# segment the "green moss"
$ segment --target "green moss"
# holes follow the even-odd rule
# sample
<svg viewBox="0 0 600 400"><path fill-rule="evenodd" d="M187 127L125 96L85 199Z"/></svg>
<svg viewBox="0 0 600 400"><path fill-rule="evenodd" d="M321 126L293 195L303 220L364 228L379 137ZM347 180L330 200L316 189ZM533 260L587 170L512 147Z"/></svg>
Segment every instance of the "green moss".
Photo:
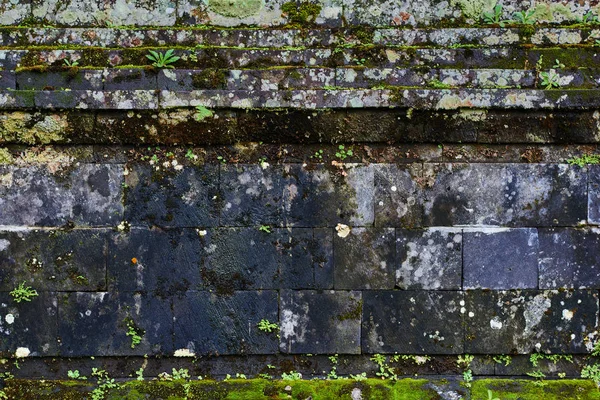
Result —
<svg viewBox="0 0 600 400"><path fill-rule="evenodd" d="M477 380L472 384L472 400L488 400L488 390L490 390L494 398L499 398L503 400L537 400L542 399L546 400L575 399L585 400L590 399L600 399L600 393L595 385L592 381L580 380L551 380L543 381L543 385L530 380L487 379Z"/></svg>
<svg viewBox="0 0 600 400"><path fill-rule="evenodd" d="M234 18L245 18L257 14L262 7L262 0L209 0L208 5L209 10L221 15Z"/></svg>
<svg viewBox="0 0 600 400"><path fill-rule="evenodd" d="M356 301L355 299L351 299L353 303L354 304L350 305L350 310L342 314L338 315L338 320L342 321L350 319L355 320L360 320L360 319L362 315L363 304L363 300Z"/></svg>
<svg viewBox="0 0 600 400"><path fill-rule="evenodd" d="M0 164L9 164L13 163L14 159L11 153L8 149L4 148L0 148Z"/></svg>
<svg viewBox="0 0 600 400"><path fill-rule="evenodd" d="M483 13L484 12L488 12L492 10L496 4L498 0L450 0L450 5L461 9L463 16L470 19L479 20Z"/></svg>
<svg viewBox="0 0 600 400"><path fill-rule="evenodd" d="M320 13L322 8L320 4L313 3L309 2L302 2L298 4L294 1L290 1L283 4L281 9L288 16L288 21L292 24L304 25L314 23L317 17Z"/></svg>
<svg viewBox="0 0 600 400"><path fill-rule="evenodd" d="M63 135L68 125L66 117L58 114L42 116L35 114L20 112L14 112L10 113L0 114L0 143L5 142L28 144L46 144L64 141Z"/></svg>
<svg viewBox="0 0 600 400"><path fill-rule="evenodd" d="M209 68L203 70L198 74L192 75L192 84L194 88L199 89L224 89L226 84L226 71L221 69Z"/></svg>

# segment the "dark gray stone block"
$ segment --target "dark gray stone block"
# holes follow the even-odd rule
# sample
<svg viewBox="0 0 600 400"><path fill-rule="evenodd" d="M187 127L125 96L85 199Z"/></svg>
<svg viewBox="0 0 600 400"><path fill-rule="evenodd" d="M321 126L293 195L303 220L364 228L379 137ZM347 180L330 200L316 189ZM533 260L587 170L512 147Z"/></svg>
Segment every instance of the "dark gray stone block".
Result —
<svg viewBox="0 0 600 400"><path fill-rule="evenodd" d="M14 90L16 89L16 80L15 73L12 71L0 71L0 88L1 90L5 90L9 89Z"/></svg>
<svg viewBox="0 0 600 400"><path fill-rule="evenodd" d="M279 246L281 253L281 265L280 270L281 288L292 289L332 289L334 276L333 259L333 230L328 228L294 228L290 230L286 229L279 230Z"/></svg>
<svg viewBox="0 0 600 400"><path fill-rule="evenodd" d="M258 329L258 323L263 319L276 323L278 322L278 306L277 291L252 291L236 292L229 296L225 296L203 291L199 292L191 291L182 296L174 298L174 333L175 349L179 350L186 349L197 355L260 354L272 354L277 353L277 332L267 333Z"/></svg>
<svg viewBox="0 0 600 400"><path fill-rule="evenodd" d="M537 229L480 228L475 230L469 229L464 231L463 269L464 277L464 289L525 289L538 287L538 253L539 245Z"/></svg>
<svg viewBox="0 0 600 400"><path fill-rule="evenodd" d="M202 258L205 254L198 234L194 229L160 231L162 230L133 229L129 232L117 233L112 234L109 245L108 272L110 288L119 291L148 291L159 297L163 298L171 294L198 288L201 282L200 272Z"/></svg>
<svg viewBox="0 0 600 400"><path fill-rule="evenodd" d="M539 284L541 289L582 288L600 289L600 231L593 229L552 228L539 230L540 249L539 254Z"/></svg>
<svg viewBox="0 0 600 400"><path fill-rule="evenodd" d="M162 165L158 171L152 165L134 165L130 170L125 180L128 186L125 203L125 219L133 225L153 225L171 227L197 227L216 226L218 221L217 197L218 166L208 165L201 167L187 167L179 171L174 170L172 165L165 169Z"/></svg>
<svg viewBox="0 0 600 400"><path fill-rule="evenodd" d="M61 230L43 231L24 230L22 231L0 231L0 290L11 291L16 283L25 281L37 291L89 291L106 290L106 255L107 251L106 236L106 230L79 230L65 231Z"/></svg>
<svg viewBox="0 0 600 400"><path fill-rule="evenodd" d="M44 72L21 72L16 75L16 84L20 90L62 90L66 89L75 90L101 90L103 86L101 70L80 70L74 74L66 70L59 72L46 71Z"/></svg>
<svg viewBox="0 0 600 400"><path fill-rule="evenodd" d="M445 228L432 228L423 230L396 230L396 248L397 254L396 285L402 289L443 290L460 290L462 286L462 233L461 229Z"/></svg>
<svg viewBox="0 0 600 400"><path fill-rule="evenodd" d="M154 355L164 355L173 353L173 317L170 298L163 299L150 294L138 293L77 292L59 295L59 335L61 339L60 355L65 356L97 356ZM140 343L132 349L132 337L127 335L130 324L142 338Z"/></svg>
<svg viewBox="0 0 600 400"><path fill-rule="evenodd" d="M350 233L345 237L340 237L338 233L334 235L334 288L339 289L392 289L395 285L395 267L396 263L395 232L394 228L352 228Z"/></svg>
<svg viewBox="0 0 600 400"><path fill-rule="evenodd" d="M39 292L39 296L35 297L29 302L16 303L8 293L0 292L0 355L13 357L18 348L27 349L30 356L58 356L58 330L56 293L48 292Z"/></svg>
<svg viewBox="0 0 600 400"><path fill-rule="evenodd" d="M587 175L585 170L576 166L544 164L425 164L424 179L429 187L425 192L425 226L467 225L542 226L567 225L575 225L586 219L586 205Z"/></svg>
<svg viewBox="0 0 600 400"><path fill-rule="evenodd" d="M589 182L588 205L588 222L596 225L600 225L600 166L589 166Z"/></svg>
<svg viewBox="0 0 600 400"><path fill-rule="evenodd" d="M363 293L364 304L363 311L362 352L367 353L442 354L458 354L463 352L463 316L461 309L463 302L463 293L448 291L443 292L423 291L367 291Z"/></svg>
<svg viewBox="0 0 600 400"><path fill-rule="evenodd" d="M591 291L548 291L519 290L515 291L479 291L467 292L465 296L467 316L465 318L466 334L465 353L500 354L525 354L538 351L546 353L588 353L584 339L597 329L598 293Z"/></svg>
<svg viewBox="0 0 600 400"><path fill-rule="evenodd" d="M422 191L416 180L422 173L422 166L419 164L412 164L405 166L400 166L393 164L377 164L374 168L375 200L374 198L375 210L375 226L388 226L413 228L421 226L423 201L422 195Z"/></svg>
<svg viewBox="0 0 600 400"><path fill-rule="evenodd" d="M360 321L363 304L361 293L356 291L282 291L280 311L281 335L280 350L286 353L318 353L360 354Z"/></svg>
<svg viewBox="0 0 600 400"><path fill-rule="evenodd" d="M149 72L141 68L137 68L135 69L108 69L105 74L104 79L104 90L150 90L157 89L157 72Z"/></svg>
<svg viewBox="0 0 600 400"><path fill-rule="evenodd" d="M79 225L117 225L122 219L123 208L121 202L122 191L123 167L119 165L82 164L53 172L46 166L36 166L20 167L9 165L0 165L0 225L51 226L61 226L70 220Z"/></svg>

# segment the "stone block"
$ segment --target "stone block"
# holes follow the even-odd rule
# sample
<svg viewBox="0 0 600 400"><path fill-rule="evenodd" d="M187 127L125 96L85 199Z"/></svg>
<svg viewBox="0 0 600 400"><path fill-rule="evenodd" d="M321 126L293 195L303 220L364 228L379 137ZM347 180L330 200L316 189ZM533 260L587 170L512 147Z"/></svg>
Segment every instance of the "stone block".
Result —
<svg viewBox="0 0 600 400"><path fill-rule="evenodd" d="M125 219L133 225L151 225L171 227L200 227L215 226L218 220L217 197L218 166L208 165L201 167L186 167L177 171L171 161L167 161L167 166L162 164L150 165L135 165L131 167L125 181L128 186L125 203Z"/></svg>
<svg viewBox="0 0 600 400"><path fill-rule="evenodd" d="M285 353L337 354L359 354L361 330L360 324L363 302L360 291L281 291L280 319L281 333L280 350Z"/></svg>
<svg viewBox="0 0 600 400"><path fill-rule="evenodd" d="M0 292L0 353L4 357L10 356L14 357L17 349L21 348L21 354L37 357L58 355L58 321L56 293L50 292L39 292L39 296L32 298L30 302L24 302L16 303L8 292Z"/></svg>
<svg viewBox="0 0 600 400"><path fill-rule="evenodd" d="M540 229L539 234L540 249L539 254L539 284L541 289L582 288L600 289L600 232L595 229L583 229L554 228L550 229Z"/></svg>
<svg viewBox="0 0 600 400"><path fill-rule="evenodd" d="M137 68L135 69L110 69L105 72L104 77L104 90L154 90L158 88L157 81L157 72L149 72L141 68Z"/></svg>
<svg viewBox="0 0 600 400"><path fill-rule="evenodd" d="M377 164L374 171L375 197L374 201L375 205L375 226L381 226L404 227L411 228L420 227L422 222L423 202L422 190L418 183L418 178L422 173L422 169L421 165L412 165L401 166L394 164Z"/></svg>
<svg viewBox="0 0 600 400"><path fill-rule="evenodd" d="M341 231L334 235L334 289L346 289L350 290L365 289L392 289L395 285L395 268L396 262L395 239L395 232L393 228L351 228L350 233L344 237L340 236Z"/></svg>
<svg viewBox="0 0 600 400"><path fill-rule="evenodd" d="M396 286L402 289L431 290L460 290L462 286L462 244L463 238L461 229L445 228L431 228L422 230L396 230L396 252L397 256L396 279Z"/></svg>
<svg viewBox="0 0 600 400"><path fill-rule="evenodd" d="M10 89L12 90L16 90L16 82L15 73L11 71L0 71L0 90L6 90Z"/></svg>
<svg viewBox="0 0 600 400"><path fill-rule="evenodd" d="M174 230L161 230L133 229L129 232L115 233L111 235L109 246L108 269L109 284L111 289L121 292L126 291L145 291L152 292L154 296L165 298L171 294L198 288L201 282L200 271L201 260L204 254L198 234L194 229Z"/></svg>
<svg viewBox="0 0 600 400"><path fill-rule="evenodd" d="M215 355L272 354L277 353L277 332L270 333L259 330L258 323L264 319L274 323L278 323L278 297L276 291L250 291L236 292L229 296L224 296L204 291L189 291L185 295L174 298L173 302L174 318L174 332L175 350L181 350L186 349L190 352L199 355Z"/></svg>
<svg viewBox="0 0 600 400"><path fill-rule="evenodd" d="M466 292L465 340L465 352L472 354L526 354L535 352L550 353L585 353L589 351L586 345L588 336L597 329L598 293L591 291L552 291L518 290L516 291L474 291Z"/></svg>
<svg viewBox="0 0 600 400"><path fill-rule="evenodd" d="M585 170L575 166L558 164L425 164L424 179L429 186L425 193L425 226L467 225L540 226L575 225L586 219L586 199L587 175Z"/></svg>
<svg viewBox="0 0 600 400"><path fill-rule="evenodd" d="M84 164L54 169L52 165L22 167L9 165L0 165L0 225L49 226L60 226L72 220L76 225L117 225L122 219L123 207L121 203L123 167L119 165Z"/></svg>
<svg viewBox="0 0 600 400"><path fill-rule="evenodd" d="M173 316L170 298L165 299L146 293L75 292L59 294L59 335L61 339L60 355L69 357L86 356L167 355L173 353ZM131 329L141 336L141 341L138 345L132 343L133 336L128 334Z"/></svg>
<svg viewBox="0 0 600 400"><path fill-rule="evenodd" d="M70 231L58 230L22 230L20 231L0 231L0 290L11 291L16 284L24 281L39 292L44 291L95 291L106 290L106 255L107 251L106 236L106 230L74 230Z"/></svg>
<svg viewBox="0 0 600 400"><path fill-rule="evenodd" d="M536 289L538 285L538 257L539 243L537 230L529 228L518 229L496 228L480 228L475 229L466 229L463 235L464 239L463 258L464 289Z"/></svg>
<svg viewBox="0 0 600 400"><path fill-rule="evenodd" d="M102 78L102 71L98 70L81 70L73 74L69 71L65 70L60 72L47 71L41 72L21 72L16 74L16 83L20 90L62 90L66 89L77 90L102 90L103 86Z"/></svg>
<svg viewBox="0 0 600 400"><path fill-rule="evenodd" d="M589 166L589 181L588 204L588 222L591 224L600 225L600 166Z"/></svg>
<svg viewBox="0 0 600 400"><path fill-rule="evenodd" d="M459 354L463 352L463 314L461 308L463 303L463 292L443 291L438 292L428 291L365 291L363 295L364 302L363 311L362 352L367 353L442 354Z"/></svg>

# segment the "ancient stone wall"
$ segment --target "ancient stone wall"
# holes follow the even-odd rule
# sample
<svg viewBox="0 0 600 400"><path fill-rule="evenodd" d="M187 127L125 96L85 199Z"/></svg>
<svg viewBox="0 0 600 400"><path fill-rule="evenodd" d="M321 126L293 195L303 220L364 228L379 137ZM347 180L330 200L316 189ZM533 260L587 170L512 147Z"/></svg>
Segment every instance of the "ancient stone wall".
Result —
<svg viewBox="0 0 600 400"><path fill-rule="evenodd" d="M179 382L169 393L182 398L213 398L291 395L304 399L337 389L332 398L399 398L412 389L416 398L487 398L488 394L518 390L480 377L536 377L526 396L599 396L594 383L578 381L553 382L542 395L544 378L591 378L600 384L600 364L596 364L600 279L600 69L600 7L593 1L411 1L330 0L303 2L244 0L0 1L0 114L0 354L7 398L82 398L93 388L87 382L47 384L38 380L74 378L75 369L118 398L130 389L107 387L109 379L151 378L184 369L197 378L278 378L299 372L305 377L352 378L314 392L283 386L193 386ZM428 384L376 383L359 378L396 378L416 375L430 377ZM148 393L149 398L168 398L163 386Z"/></svg>

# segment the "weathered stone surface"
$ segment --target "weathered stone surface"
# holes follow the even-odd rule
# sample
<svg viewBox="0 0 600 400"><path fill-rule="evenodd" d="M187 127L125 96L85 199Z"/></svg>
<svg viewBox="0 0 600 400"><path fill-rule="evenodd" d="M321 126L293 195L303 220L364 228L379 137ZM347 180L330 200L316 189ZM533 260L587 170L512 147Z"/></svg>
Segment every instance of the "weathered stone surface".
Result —
<svg viewBox="0 0 600 400"><path fill-rule="evenodd" d="M73 73L68 71L58 72L21 72L16 75L16 83L20 90L62 90L66 89L79 90L102 90L103 86L103 80L102 71L98 70L83 70Z"/></svg>
<svg viewBox="0 0 600 400"><path fill-rule="evenodd" d="M157 73L153 71L152 72L148 72L140 68L135 69L121 69L109 70L103 74L104 82L104 90L151 90L158 89L157 80Z"/></svg>
<svg viewBox="0 0 600 400"><path fill-rule="evenodd" d="M466 229L463 234L464 239L463 256L464 289L536 289L538 285L538 252L539 246L538 233L535 229L477 228L475 229Z"/></svg>
<svg viewBox="0 0 600 400"><path fill-rule="evenodd" d="M22 230L24 231L0 231L0 290L10 291L20 282L25 282L39 292L44 291L95 291L106 290L106 232L102 230L44 231Z"/></svg>
<svg viewBox="0 0 600 400"><path fill-rule="evenodd" d="M425 225L430 226L463 225L467 224L480 225L531 226L574 225L586 219L586 190L587 172L577 166L541 164L425 164L424 178L429 187L425 192Z"/></svg>
<svg viewBox="0 0 600 400"><path fill-rule="evenodd" d="M171 161L167 160L164 164L145 165L139 164L128 167L128 173L125 178L125 182L128 186L125 203L125 219L133 225L146 225L188 227L198 227L215 226L218 220L217 195L218 166L208 165L201 167L186 167L182 169Z"/></svg>
<svg viewBox="0 0 600 400"><path fill-rule="evenodd" d="M463 251L463 237L461 229L443 228L431 228L423 230L396 230L396 252L397 256L396 279L396 285L402 289L443 290L458 290L462 289Z"/></svg>
<svg viewBox="0 0 600 400"><path fill-rule="evenodd" d="M85 164L55 169L50 165L21 167L0 164L0 225L49 226L59 226L71 221L79 225L116 225L122 218L123 208L121 204L123 166L117 165L101 165Z"/></svg>
<svg viewBox="0 0 600 400"><path fill-rule="evenodd" d="M418 178L422 173L422 166L413 164L406 166L400 166L392 164L379 164L375 166L374 178L375 188L375 226L388 226L413 228L421 226L423 201L422 190L418 183Z"/></svg>
<svg viewBox="0 0 600 400"><path fill-rule="evenodd" d="M359 228L353 227L347 236L341 237L338 233L334 237L334 280L336 289L392 289L395 285L395 268L396 262L395 239L395 232L393 228Z"/></svg>
<svg viewBox="0 0 600 400"><path fill-rule="evenodd" d="M277 291L252 291L236 292L230 296L220 296L214 293L191 291L182 296L175 297L173 301L174 319L174 332L175 350L187 349L198 355L259 354L272 354L277 352L277 332L268 333L258 330L258 323L263 319L273 322L278 321L278 306Z"/></svg>
<svg viewBox="0 0 600 400"><path fill-rule="evenodd" d="M173 317L170 298L164 299L145 293L117 292L76 292L59 294L59 317L60 354L64 356L104 356L158 354L170 354L173 350ZM138 345L132 346L132 337L127 335L130 325L142 339Z"/></svg>
<svg viewBox="0 0 600 400"><path fill-rule="evenodd" d="M363 295L364 303L363 311L362 352L367 353L433 354L455 354L463 352L463 316L461 309L463 298L462 292L446 291L442 292L424 291L364 291Z"/></svg>
<svg viewBox="0 0 600 400"><path fill-rule="evenodd" d="M539 229L539 236L540 247L539 256L539 284L541 289L579 288L591 288L596 289L600 288L600 232L596 229L580 229L555 228L551 229Z"/></svg>
<svg viewBox="0 0 600 400"><path fill-rule="evenodd" d="M537 351L551 353L585 353L590 350L586 347L587 337L597 329L598 295L592 291L523 291L475 291L466 293L466 330L465 353L509 354L516 353L523 354L532 353Z"/></svg>
<svg viewBox="0 0 600 400"><path fill-rule="evenodd" d="M0 354L13 357L19 348L27 349L30 356L58 356L58 345L57 341L58 333L56 292L41 292L29 302L16 303L8 293L2 292L0 296Z"/></svg>
<svg viewBox="0 0 600 400"><path fill-rule="evenodd" d="M600 225L600 166L591 166L589 167L588 208L588 222L596 225Z"/></svg>
<svg viewBox="0 0 600 400"><path fill-rule="evenodd" d="M115 233L111 235L109 247L108 270L108 276L110 288L117 291L148 291L159 297L165 297L173 293L199 288L201 280L200 273L202 258L205 254L202 249L200 239L196 231L192 229L178 230L159 230L133 229L129 232Z"/></svg>
<svg viewBox="0 0 600 400"><path fill-rule="evenodd" d="M360 322L363 305L361 293L356 291L281 291L280 318L281 333L280 351L287 353L325 353L360 354L360 341L361 331Z"/></svg>

